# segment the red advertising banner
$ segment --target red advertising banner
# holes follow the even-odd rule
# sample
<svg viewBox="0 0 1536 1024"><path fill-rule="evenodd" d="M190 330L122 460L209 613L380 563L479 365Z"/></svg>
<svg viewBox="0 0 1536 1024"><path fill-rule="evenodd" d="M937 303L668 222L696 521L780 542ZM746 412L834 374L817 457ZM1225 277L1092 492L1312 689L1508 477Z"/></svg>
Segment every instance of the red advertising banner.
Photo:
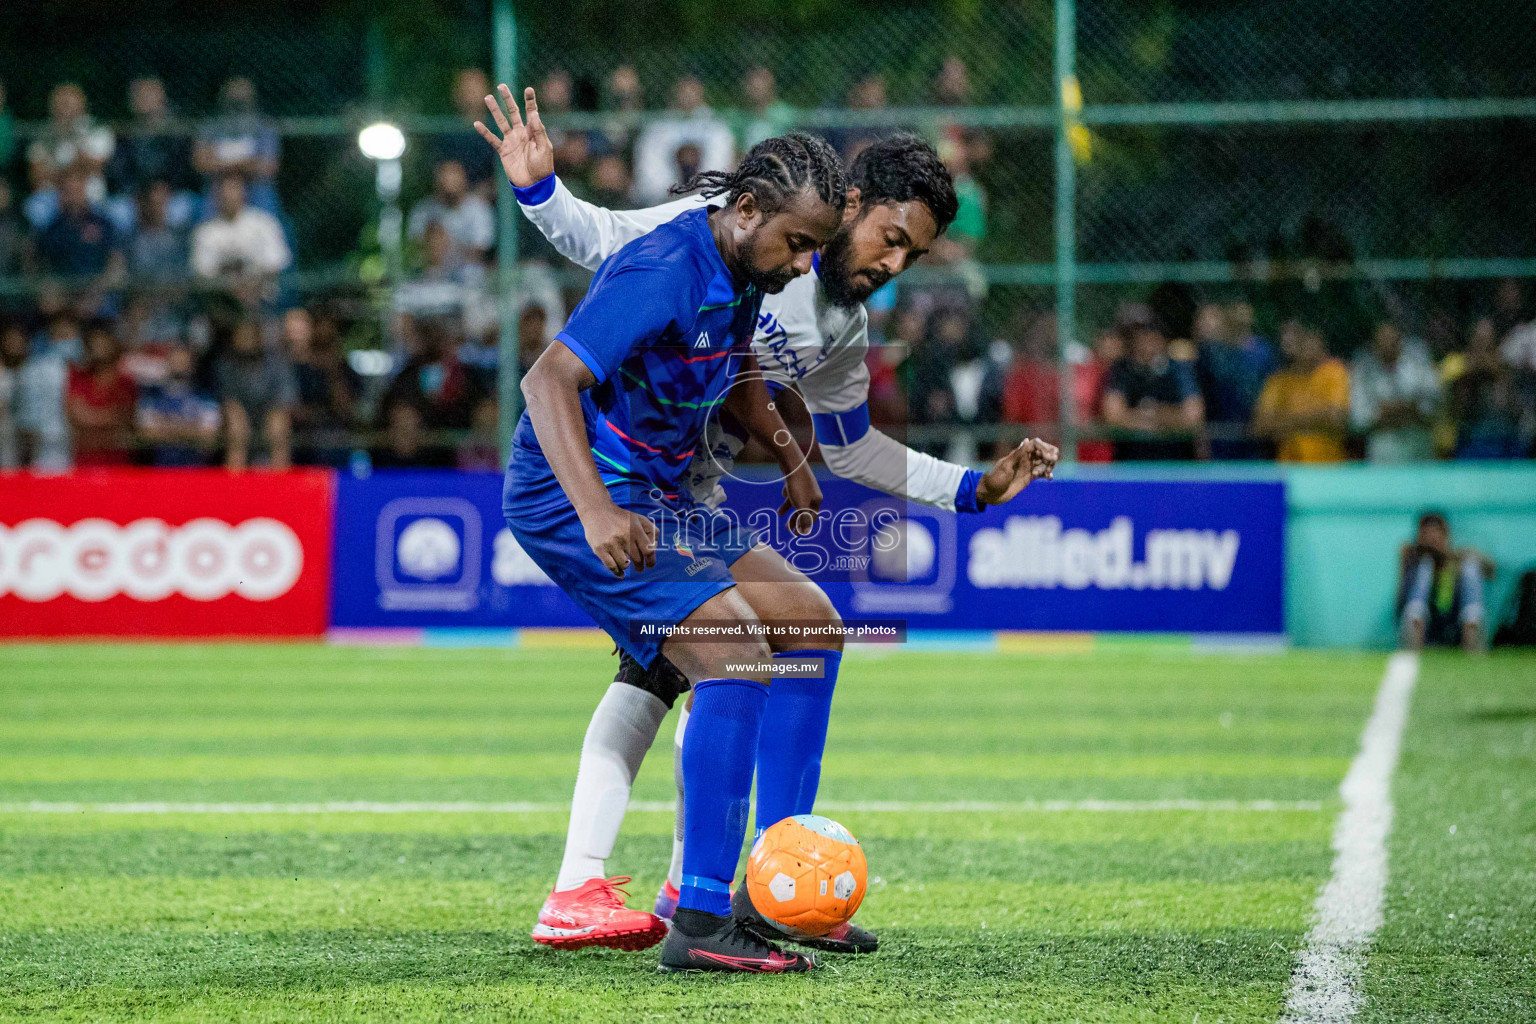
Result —
<svg viewBox="0 0 1536 1024"><path fill-rule="evenodd" d="M233 474L218 470L99 470L58 477L0 476L0 637L101 636L319 636L328 624L334 481L325 470Z"/></svg>

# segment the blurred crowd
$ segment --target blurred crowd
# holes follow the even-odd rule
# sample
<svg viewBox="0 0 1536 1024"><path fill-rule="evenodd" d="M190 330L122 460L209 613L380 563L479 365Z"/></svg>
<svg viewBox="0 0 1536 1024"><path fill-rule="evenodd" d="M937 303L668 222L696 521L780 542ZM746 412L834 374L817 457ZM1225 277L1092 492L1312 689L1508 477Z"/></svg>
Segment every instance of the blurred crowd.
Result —
<svg viewBox="0 0 1536 1024"><path fill-rule="evenodd" d="M1303 316L1280 316L1273 338L1256 328L1254 305L1240 294L1195 303L1187 332L1170 328L1167 317L1144 303L1124 303L1090 346L1073 346L1065 394L1082 438L1078 455L1085 461L1226 459L1326 463L1360 459L1384 464L1443 459L1515 459L1532 457L1536 433L1536 317L1521 281L1507 279L1494 284L1481 311L1463 321L1440 309L1416 332L1395 318L1382 317L1364 337L1333 337L1320 323ZM905 407L911 423L948 425L942 440L926 447L964 460L980 435L1009 440L1027 432L1056 437L1063 394L1054 314L1025 314L1015 332L989 339L964 305L937 308L925 318L899 306L891 318L892 339L871 354L875 379L894 407L883 410L888 420Z"/></svg>
<svg viewBox="0 0 1536 1024"><path fill-rule="evenodd" d="M406 275L362 304L297 294L285 273L302 261L278 191L282 138L248 78L229 78L207 117L184 117L153 75L128 83L126 120L111 125L92 116L86 92L69 82L52 89L46 122L20 144L0 82L0 280L26 284L0 290L0 469L134 464L497 468L496 155L468 125L485 116L486 74L470 67L453 76L449 99L465 128L423 140L422 184L405 217ZM845 159L896 126L925 132L955 175L961 212L914 277L893 282L871 298L871 408L873 421L951 459L979 459L1026 432L1058 437L1061 399L1071 402L1085 460L1221 458L1308 461L1529 457L1536 428L1536 320L1518 280L1492 286L1480 315L1459 318L1447 312L1383 319L1368 336L1333 336L1316 322L1279 313L1262 323L1244 294L1187 295L1188 316L1157 304L1124 303L1091 345L1070 350L1063 384L1054 315L1031 308L1009 308L1000 327L976 254L988 233L988 197L976 173L994 158L988 133L949 122L942 112L971 102L966 64L950 57L935 71L925 123L827 131ZM748 146L795 123L768 67L746 68L730 107L711 108L702 81L687 74L668 84L665 111L641 121L648 93L634 67L620 65L598 82L552 69L536 84L563 180L581 197L624 208L666 201L670 188L701 170L728 168ZM581 294L580 281L527 224L521 225L521 362L530 366ZM887 106L885 79L869 74L842 101L848 110L876 112ZM597 128L568 126L566 114L601 111Z"/></svg>

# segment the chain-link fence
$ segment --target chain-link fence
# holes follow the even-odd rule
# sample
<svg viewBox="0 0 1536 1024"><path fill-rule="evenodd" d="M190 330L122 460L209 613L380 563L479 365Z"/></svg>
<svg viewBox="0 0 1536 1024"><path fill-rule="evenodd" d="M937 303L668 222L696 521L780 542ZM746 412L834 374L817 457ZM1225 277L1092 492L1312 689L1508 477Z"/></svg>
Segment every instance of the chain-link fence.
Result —
<svg viewBox="0 0 1536 1024"><path fill-rule="evenodd" d="M692 79L712 112L739 149L759 135L797 125L825 133L848 154L866 138L905 127L932 139L965 185L964 250L904 277L877 323L893 344L923 342L894 332L901 314L947 288L966 294L974 333L990 341L1000 379L1049 354L1082 361L1103 330L1125 320L1128 303L1148 303L1167 334L1197 355L1202 305L1250 307L1253 332L1273 340L1289 316L1319 325L1333 351L1346 357L1364 345L1381 318L1392 318L1440 357L1461 349L1484 313L1505 333L1529 314L1496 280L1536 276L1536 64L1536 18L1517 0L1243 3L1015 0L991 4L861 5L836 18L816 5L728 12L711 4L642 5L622 16L603 5L517 12L515 78L542 87L546 117L563 139L561 173L578 192L617 206L651 202L635 151L636 137L657 118L679 118ZM194 145L231 112L224 93L231 76L250 77L264 123L282 142L272 184L294 261L266 311L295 302L337 312L348 347L384 354L353 361L371 370L408 359L399 325L397 284L381 259L373 164L356 150L356 129L379 116L397 121L407 134L403 207L432 198L435 165L452 156L497 179L466 125L474 100L454 108L462 68L492 69L492 12L470 6L445 13L391 5L372 21L297 13L287 23L222 27L145 22L74 34L61 46L0 45L0 69L16 124L6 224L23 241L0 251L0 291L12 319L47 308L51 268L35 244L45 227L26 205L50 185L39 177L33 151L59 133L47 118L56 83L79 82L95 117L115 127L119 153L150 128L134 107L134 80L155 75L171 100L169 131ZM548 336L583 285L524 225L519 233L520 262L549 265L523 280L538 285ZM131 234L136 179L110 158L101 171ZM211 192L205 167L185 166L177 183L207 216ZM522 322L526 286L503 322L481 316L481 349ZM946 446L954 427L915 414L912 436ZM421 236L408 239L407 275L431 261ZM1000 433L982 417L968 432L982 442ZM497 246L483 247L493 282ZM1095 410L1065 402L1080 421Z"/></svg>

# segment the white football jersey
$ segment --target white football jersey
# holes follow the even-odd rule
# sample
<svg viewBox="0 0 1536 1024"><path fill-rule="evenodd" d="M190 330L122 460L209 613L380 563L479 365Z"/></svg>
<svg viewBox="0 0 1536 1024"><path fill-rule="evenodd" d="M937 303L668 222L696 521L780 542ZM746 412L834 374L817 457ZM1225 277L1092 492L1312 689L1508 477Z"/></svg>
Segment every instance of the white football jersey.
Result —
<svg viewBox="0 0 1536 1024"><path fill-rule="evenodd" d="M975 472L911 449L868 425L868 313L862 304L844 308L828 302L816 271L793 279L781 293L764 297L752 346L761 370L771 380L797 389L811 414L824 461L834 474L909 500L953 510L959 495L961 508L974 510ZM556 178L519 191L522 211L564 257L594 272L611 253L685 211L710 204L703 196L692 196L643 210L615 211L579 200ZM706 444L711 454L697 456L688 476L695 499L713 505L725 498L720 481L743 443L712 424Z"/></svg>

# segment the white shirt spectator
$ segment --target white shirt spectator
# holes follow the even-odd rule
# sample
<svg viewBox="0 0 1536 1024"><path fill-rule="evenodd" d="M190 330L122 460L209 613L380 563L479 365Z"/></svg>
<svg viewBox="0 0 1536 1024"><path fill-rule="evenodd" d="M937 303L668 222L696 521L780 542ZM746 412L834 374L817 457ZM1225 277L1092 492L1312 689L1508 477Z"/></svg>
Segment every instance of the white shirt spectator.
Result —
<svg viewBox="0 0 1536 1024"><path fill-rule="evenodd" d="M450 238L461 251L460 259L465 249L478 256L490 249L494 243L496 226L494 212L487 201L476 194L467 194L454 206L450 207L434 196L429 196L416 204L411 211L408 222L408 233L412 240L421 240L429 223L441 223Z"/></svg>
<svg viewBox="0 0 1536 1024"><path fill-rule="evenodd" d="M652 123L639 134L635 147L634 190L638 202L647 204L665 202L670 198L669 189L679 183L677 151L686 144L698 147L700 157L699 170L728 170L733 166L735 155L734 134L726 124L716 118L708 106L699 106L690 115L674 110L672 118Z"/></svg>
<svg viewBox="0 0 1536 1024"><path fill-rule="evenodd" d="M1504 362L1517 370L1536 372L1536 320L1515 326L1506 337L1500 349L1500 354Z"/></svg>
<svg viewBox="0 0 1536 1024"><path fill-rule="evenodd" d="M1423 342L1417 339L1403 341L1400 354L1391 368L1386 366L1369 347L1356 355L1350 369L1351 392L1350 419L1354 429L1367 433L1366 454L1369 462L1396 463L1433 459L1432 435L1426 422L1435 414L1440 396L1440 379ZM1380 426L1381 406L1387 402L1408 402L1413 404L1425 423L1390 427Z"/></svg>
<svg viewBox="0 0 1536 1024"><path fill-rule="evenodd" d="M232 219L217 217L198 226L193 235L191 259L193 270L202 277L214 277L226 274L274 274L285 270L293 260L280 223L271 214L246 206Z"/></svg>

